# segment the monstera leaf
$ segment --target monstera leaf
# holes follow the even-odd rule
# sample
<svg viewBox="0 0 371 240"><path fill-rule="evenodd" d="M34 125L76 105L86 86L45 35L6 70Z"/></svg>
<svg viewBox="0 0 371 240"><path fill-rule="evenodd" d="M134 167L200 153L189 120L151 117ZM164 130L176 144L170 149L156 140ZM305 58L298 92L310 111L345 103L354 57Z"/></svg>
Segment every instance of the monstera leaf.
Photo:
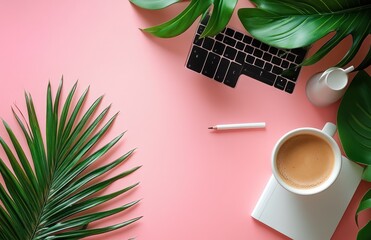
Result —
<svg viewBox="0 0 371 240"><path fill-rule="evenodd" d="M367 165L371 165L371 77L364 71L360 71L355 77L351 83L344 96L339 107L337 118L339 136L346 155L352 160Z"/></svg>
<svg viewBox="0 0 371 240"><path fill-rule="evenodd" d="M237 2L237 0L191 0L187 7L178 15L174 18L160 25L144 29L144 31L148 32L158 37L168 38L177 36L181 34L189 28L199 16L206 14L211 7L212 6L211 16L207 25L202 35L205 36L212 36L222 31L228 23L231 17ZM134 4L142 8L153 10L164 8L176 3L183 2L178 0L129 0Z"/></svg>
<svg viewBox="0 0 371 240"><path fill-rule="evenodd" d="M140 7L145 9L156 10L160 9L165 8L175 3L183 1L181 0L152 0L154 1L146 0L130 0L131 2Z"/></svg>
<svg viewBox="0 0 371 240"><path fill-rule="evenodd" d="M371 4L369 0L338 0L334 1L312 0L250 0L256 4L256 8L251 8L239 9L238 13L240 20L248 32L260 40L271 45L281 48L295 48L308 46L331 32L337 33L328 41L315 53L304 61L302 65L309 65L318 61L328 53L341 41L350 34L352 37L353 43L350 49L337 65L344 66L352 60L359 50L362 43L370 33L371 29L371 24L370 20L371 12ZM358 68L365 68L371 64L371 48L368 53L364 60Z"/></svg>
<svg viewBox="0 0 371 240"><path fill-rule="evenodd" d="M8 145L4 139L0 137L0 143L10 163L12 170L0 159L0 171L4 181L0 185L0 239L8 240L51 239L78 239L115 230L128 225L140 219L140 217L124 221L114 225L99 228L89 227L90 223L121 212L137 204L139 201L133 201L116 208L104 211L95 211L95 207L123 194L138 185L137 183L130 185L112 193L102 195L101 192L116 181L121 179L136 171L139 167L127 170L105 180L101 180L101 176L124 162L131 154L133 150L104 165L92 167L116 145L123 135L122 133L108 143L103 143L103 137L112 125L117 114L105 122L109 107L98 113L97 109L102 99L100 96L84 113L81 108L86 103L87 89L74 104L75 84L59 112L62 85L62 81L53 100L50 85L47 94L45 135L42 133L31 96L26 93L26 101L28 121L24 118L23 114L12 111L23 134L18 138L5 121L4 125L12 145ZM26 143L24 147L20 144L20 139L25 139Z"/></svg>
<svg viewBox="0 0 371 240"><path fill-rule="evenodd" d="M363 179L367 181L371 181L371 77L364 71L360 71L354 78L346 92L340 104L337 116L337 121L339 137L345 152L349 159L362 164L366 165L363 175ZM369 190L362 199L357 210L356 217L357 224L358 213L371 208L371 191ZM370 239L371 231L371 220L358 232L358 239Z"/></svg>

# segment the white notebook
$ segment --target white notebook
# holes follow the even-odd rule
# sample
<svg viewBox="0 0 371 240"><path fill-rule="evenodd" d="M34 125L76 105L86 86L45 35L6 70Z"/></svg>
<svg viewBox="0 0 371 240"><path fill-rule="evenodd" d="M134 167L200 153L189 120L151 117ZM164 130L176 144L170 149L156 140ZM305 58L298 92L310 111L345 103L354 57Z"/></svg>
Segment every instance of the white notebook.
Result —
<svg viewBox="0 0 371 240"><path fill-rule="evenodd" d="M287 191L278 183L272 175L252 213L251 216L274 229L291 238L297 240L330 239L333 234L360 182L363 168L357 164L343 157L341 171L337 179L332 186L323 192L318 194L307 196L300 196Z"/></svg>

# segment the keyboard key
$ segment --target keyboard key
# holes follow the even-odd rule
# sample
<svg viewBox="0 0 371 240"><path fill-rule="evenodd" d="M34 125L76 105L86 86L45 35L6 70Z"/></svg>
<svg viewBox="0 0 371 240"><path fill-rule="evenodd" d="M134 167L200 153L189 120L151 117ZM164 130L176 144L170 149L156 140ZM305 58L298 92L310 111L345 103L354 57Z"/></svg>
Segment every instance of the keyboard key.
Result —
<svg viewBox="0 0 371 240"><path fill-rule="evenodd" d="M253 53L253 55L257 57L257 58L261 58L263 54L263 51L260 50L256 48Z"/></svg>
<svg viewBox="0 0 371 240"><path fill-rule="evenodd" d="M209 13L208 15L207 13L202 20L201 23L201 24L206 25L210 17Z"/></svg>
<svg viewBox="0 0 371 240"><path fill-rule="evenodd" d="M290 65L290 69L297 69L298 67L299 66L294 63L291 63Z"/></svg>
<svg viewBox="0 0 371 240"><path fill-rule="evenodd" d="M253 39L252 44L252 46L259 48L261 44L261 42L259 40L255 39Z"/></svg>
<svg viewBox="0 0 371 240"><path fill-rule="evenodd" d="M194 40L194 44L199 45L197 46L201 46L203 41L203 38L200 38L200 35L196 35Z"/></svg>
<svg viewBox="0 0 371 240"><path fill-rule="evenodd" d="M252 64L254 63L255 59L256 58L251 55L248 55L246 58L246 62Z"/></svg>
<svg viewBox="0 0 371 240"><path fill-rule="evenodd" d="M253 53L254 49L252 46L246 45L245 50L243 50L247 53Z"/></svg>
<svg viewBox="0 0 371 240"><path fill-rule="evenodd" d="M294 82L296 82L297 81L298 73L294 73L294 75L292 76L287 76L286 78Z"/></svg>
<svg viewBox="0 0 371 240"><path fill-rule="evenodd" d="M283 69L279 67L275 66L273 66L272 72L279 75L283 72Z"/></svg>
<svg viewBox="0 0 371 240"><path fill-rule="evenodd" d="M300 64L302 63L305 57L305 54L301 55L296 56L295 63Z"/></svg>
<svg viewBox="0 0 371 240"><path fill-rule="evenodd" d="M222 58L219 65L216 73L214 77L215 80L221 82L223 82L225 76L227 72L230 62L230 61L224 58Z"/></svg>
<svg viewBox="0 0 371 240"><path fill-rule="evenodd" d="M203 46L202 44L203 48L204 48L208 50L211 50L214 44L215 40L209 37L207 37L204 39Z"/></svg>
<svg viewBox="0 0 371 240"><path fill-rule="evenodd" d="M265 54L264 52L263 59L267 61L271 61L272 57L272 55L270 53L266 52Z"/></svg>
<svg viewBox="0 0 371 240"><path fill-rule="evenodd" d="M219 42L215 42L213 49L213 52L218 54L221 55L223 54L225 47L225 45L224 44Z"/></svg>
<svg viewBox="0 0 371 240"><path fill-rule="evenodd" d="M266 71L262 71L260 76L261 78L257 80L259 80L267 84L272 86L273 85L275 81L277 76L271 73Z"/></svg>
<svg viewBox="0 0 371 240"><path fill-rule="evenodd" d="M261 48L261 50L266 51L269 49L269 45L268 45L264 43L262 43Z"/></svg>
<svg viewBox="0 0 371 240"><path fill-rule="evenodd" d="M225 34L231 37L233 37L233 36L235 32L233 29L229 28L227 28Z"/></svg>
<svg viewBox="0 0 371 240"><path fill-rule="evenodd" d="M294 48L296 49L292 49L291 52L297 55L301 56L305 56L306 52L307 52L306 49L302 48Z"/></svg>
<svg viewBox="0 0 371 240"><path fill-rule="evenodd" d="M292 68L295 74L298 75L300 71L301 67L300 66L293 63L291 65L290 63L290 68Z"/></svg>
<svg viewBox="0 0 371 240"><path fill-rule="evenodd" d="M233 48L232 48L229 46L227 46L223 55L227 58L231 59L229 60L234 60L235 57L237 53L237 50Z"/></svg>
<svg viewBox="0 0 371 240"><path fill-rule="evenodd" d="M243 65L232 62L230 65L228 72L223 83L231 87L235 87L238 79L240 75L242 68L242 66Z"/></svg>
<svg viewBox="0 0 371 240"><path fill-rule="evenodd" d="M257 67L263 68L264 64L264 61L260 59L256 59L254 65L259 66Z"/></svg>
<svg viewBox="0 0 371 240"><path fill-rule="evenodd" d="M238 40L242 40L244 35L240 32L236 31L234 35L234 38Z"/></svg>
<svg viewBox="0 0 371 240"><path fill-rule="evenodd" d="M259 68L253 65L247 63L246 62L243 66L241 73L242 74L243 74L256 79L256 78L260 77L262 70Z"/></svg>
<svg viewBox="0 0 371 240"><path fill-rule="evenodd" d="M288 81L285 88L285 91L291 94L291 92L292 94L295 87L295 83L294 83L290 81Z"/></svg>
<svg viewBox="0 0 371 240"><path fill-rule="evenodd" d="M244 50L245 46L245 44L241 42L237 42L236 47L236 48L240 50Z"/></svg>
<svg viewBox="0 0 371 240"><path fill-rule="evenodd" d="M198 28L197 32L198 34L202 34L203 30L204 32L205 26L201 25L200 25Z"/></svg>
<svg viewBox="0 0 371 240"><path fill-rule="evenodd" d="M272 86L274 82L276 77L275 75L260 69L260 68L257 67L246 63L247 64L244 64L242 69L241 74L243 74L253 78L257 80Z"/></svg>
<svg viewBox="0 0 371 240"><path fill-rule="evenodd" d="M278 49L274 47L271 46L268 51L272 54L275 55L278 53Z"/></svg>
<svg viewBox="0 0 371 240"><path fill-rule="evenodd" d="M216 35L215 39L219 41L222 41L224 37L224 35L220 33Z"/></svg>
<svg viewBox="0 0 371 240"><path fill-rule="evenodd" d="M211 78L213 78L216 71L218 65L220 61L221 57L211 52L209 52L209 53L202 71L202 74Z"/></svg>
<svg viewBox="0 0 371 240"><path fill-rule="evenodd" d="M233 47L235 46L236 42L236 40L231 38L227 36L225 36L223 40L224 43Z"/></svg>
<svg viewBox="0 0 371 240"><path fill-rule="evenodd" d="M274 85L275 87L279 89L284 90L287 82L287 80L279 76L278 76L276 81Z"/></svg>
<svg viewBox="0 0 371 240"><path fill-rule="evenodd" d="M293 63L291 63L290 66L282 75L286 78L290 80L295 82L296 81L300 71L300 67L297 65Z"/></svg>
<svg viewBox="0 0 371 240"><path fill-rule="evenodd" d="M252 41L252 37L251 37L247 35L245 35L243 39L243 42L247 44L250 44Z"/></svg>
<svg viewBox="0 0 371 240"><path fill-rule="evenodd" d="M274 56L272 60L272 64L273 63L277 65L280 65L282 61L281 59L275 56Z"/></svg>
<svg viewBox="0 0 371 240"><path fill-rule="evenodd" d="M205 60L207 55L207 50L205 50L197 46L193 46L192 50L187 63L187 67L197 72L201 72Z"/></svg>
<svg viewBox="0 0 371 240"><path fill-rule="evenodd" d="M277 56L279 56L281 58L285 58L287 56L288 52L285 50L280 49L277 54Z"/></svg>
<svg viewBox="0 0 371 240"><path fill-rule="evenodd" d="M288 53L287 57L285 58L288 60L292 62L296 61L295 60L295 55L291 53Z"/></svg>
<svg viewBox="0 0 371 240"><path fill-rule="evenodd" d="M242 52L238 52L236 57L235 61L242 64L245 62L246 54Z"/></svg>
<svg viewBox="0 0 371 240"><path fill-rule="evenodd" d="M290 63L288 61L284 60L282 60L281 66L282 68L287 69L288 68Z"/></svg>
<svg viewBox="0 0 371 240"><path fill-rule="evenodd" d="M263 68L263 69L267 71L271 71L273 66L271 63L266 62Z"/></svg>
<svg viewBox="0 0 371 240"><path fill-rule="evenodd" d="M279 49L277 55L281 58L286 58L289 53L290 53L289 50L284 49L280 49L280 51Z"/></svg>

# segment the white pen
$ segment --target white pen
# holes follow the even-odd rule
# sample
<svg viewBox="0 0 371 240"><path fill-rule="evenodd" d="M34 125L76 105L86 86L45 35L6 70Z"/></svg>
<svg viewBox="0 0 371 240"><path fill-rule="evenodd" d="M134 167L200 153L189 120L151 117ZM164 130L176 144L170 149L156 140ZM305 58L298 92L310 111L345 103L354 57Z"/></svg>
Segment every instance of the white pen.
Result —
<svg viewBox="0 0 371 240"><path fill-rule="evenodd" d="M238 129L255 128L263 128L266 126L265 122L257 122L255 123L246 123L228 124L221 124L210 127L207 129L222 130L227 130Z"/></svg>

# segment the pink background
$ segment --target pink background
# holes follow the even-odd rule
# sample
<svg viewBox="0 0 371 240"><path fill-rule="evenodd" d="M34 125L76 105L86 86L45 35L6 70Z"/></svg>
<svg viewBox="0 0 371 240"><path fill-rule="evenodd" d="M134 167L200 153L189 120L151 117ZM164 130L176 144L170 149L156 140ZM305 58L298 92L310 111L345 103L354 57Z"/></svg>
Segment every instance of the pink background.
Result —
<svg viewBox="0 0 371 240"><path fill-rule="evenodd" d="M186 6L182 4L163 10L154 12L138 9L126 0L111 0L19 1L0 1L0 116L5 120L20 134L9 108L15 104L25 111L24 91L30 92L34 99L41 121L44 122L46 87L50 80L54 93L63 74L65 85L63 98L75 81L79 81L78 94L90 85L89 104L100 95L106 95L101 108L113 102L111 115L120 110L119 117L106 139L110 139L124 130L128 130L123 140L109 159L136 147L138 148L133 157L118 169L116 173L137 165L144 165L140 170L128 178L116 183L106 191L110 192L138 181L140 185L130 193L105 205L104 209L122 205L131 200L142 199L139 205L131 210L97 223L96 226L105 226L143 215L143 219L129 227L104 235L104 239L127 239L133 237L140 239L168 240L209 239L217 240L234 239L286 239L286 237L251 218L251 213L271 174L270 161L270 152L276 141L282 134L294 128L307 126L320 128L328 121L335 122L338 103L325 108L317 108L310 104L305 95L305 82L311 75L335 64L347 50L351 43L350 37L319 63L303 69L294 94L289 95L243 76L234 90L186 69L184 65L196 25L180 36L172 39L158 39L141 32L138 28L154 25L172 17ZM357 231L354 216L359 201L370 185L362 181L332 239L355 239ZM220 132L212 132L207 129L211 124L251 122L266 121L266 129ZM353 63L357 64L365 55L370 44L369 38ZM239 6L251 6L248 1L240 1ZM231 23L240 25L235 13ZM6 131L1 126L0 135L5 137ZM103 239L102 235L88 239Z"/></svg>

